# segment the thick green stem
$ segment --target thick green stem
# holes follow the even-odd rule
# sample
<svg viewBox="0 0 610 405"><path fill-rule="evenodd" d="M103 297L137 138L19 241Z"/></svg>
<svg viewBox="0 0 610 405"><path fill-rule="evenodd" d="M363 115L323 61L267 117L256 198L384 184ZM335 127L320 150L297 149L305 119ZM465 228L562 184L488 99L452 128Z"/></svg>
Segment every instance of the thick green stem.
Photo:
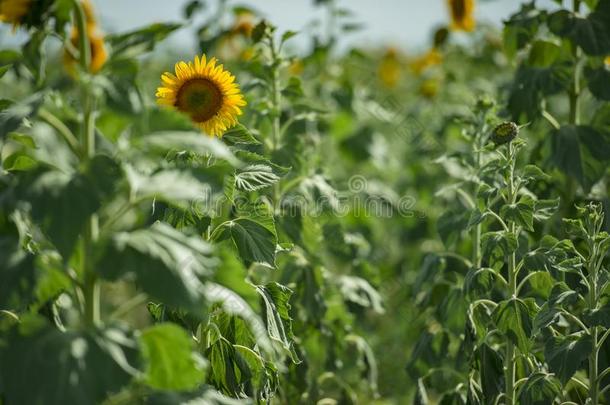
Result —
<svg viewBox="0 0 610 405"><path fill-rule="evenodd" d="M515 377L516 379L515 348L514 343L509 339L506 346L505 363L505 389L506 405L515 405ZM508 186L507 201L508 204L514 204L517 196L517 190L515 190L514 172L515 162L515 150L513 144L509 143L507 147L508 151L509 171L507 181ZM508 285L510 298L516 298L517 294L516 253L512 252L508 257ZM516 236L516 225L514 221L507 221L509 231Z"/></svg>
<svg viewBox="0 0 610 405"><path fill-rule="evenodd" d="M479 172L481 165L481 152L483 145L484 132L486 127L485 122L485 115L484 113L480 119L481 123L476 133L475 132L474 149L476 175L479 176ZM481 267L481 242L482 224L478 223L472 230L472 264L475 269ZM477 191L476 186L473 195L474 196L473 200L476 201L476 195Z"/></svg>
<svg viewBox="0 0 610 405"><path fill-rule="evenodd" d="M273 109L272 136L272 150L274 151L279 148L280 138L281 92L280 91L279 64L277 52L273 38L270 38L270 48L272 56L272 91L271 98Z"/></svg>
<svg viewBox="0 0 610 405"><path fill-rule="evenodd" d="M280 147L281 135L281 99L280 80L279 67L280 63L279 56L279 51L276 46L272 33L269 39L269 46L271 54L272 64L272 88L271 101L273 110L272 121L272 152L275 152ZM273 199L275 204L279 206L279 199L281 196L280 184L278 182L274 184L273 191Z"/></svg>
<svg viewBox="0 0 610 405"><path fill-rule="evenodd" d="M592 338L593 350L589 357L589 397L592 404L598 404L599 392L598 365L598 361L599 349L596 347L597 345L598 334L597 327L593 326L590 329L590 333Z"/></svg>
<svg viewBox="0 0 610 405"><path fill-rule="evenodd" d="M589 333L592 339L592 345L593 349L589 357L589 397L592 404L597 404L599 396L598 360L599 355L598 332L597 326L591 326L589 329ZM597 293L598 287L598 278L597 274L598 268L596 262L598 249L594 241L591 241L589 246L590 252L587 263L589 288L588 305L590 311L594 311L597 307L598 299ZM596 236L597 235L593 235L592 239Z"/></svg>
<svg viewBox="0 0 610 405"><path fill-rule="evenodd" d="M515 384L516 372L515 363L515 347L512 341L508 340L507 342L505 360L505 393L507 401L507 405L515 405ZM509 278L508 282L509 286L509 292L511 297L516 296L516 286L515 263L515 254L513 253L509 256L508 271ZM514 223L510 225L514 227Z"/></svg>
<svg viewBox="0 0 610 405"><path fill-rule="evenodd" d="M79 148L79 144L77 139L68 127L60 120L51 113L44 108L40 108L38 112L38 117L54 128L62 137L75 155L80 156Z"/></svg>
<svg viewBox="0 0 610 405"><path fill-rule="evenodd" d="M580 73L581 69L580 64L581 51L577 44L573 43L572 46L573 67L572 78L569 91L568 90L569 104L569 125L580 125ZM576 188L575 182L573 178L569 177L566 179L567 183L565 187L567 196L565 200L566 204L564 211L564 215L568 216L568 211L573 202ZM580 7L580 0L573 0L573 12L578 14Z"/></svg>
<svg viewBox="0 0 610 405"><path fill-rule="evenodd" d="M472 235L473 242L472 255L472 264L474 268L480 268L481 252L480 246L481 230L481 225L479 224L473 228Z"/></svg>
<svg viewBox="0 0 610 405"><path fill-rule="evenodd" d="M481 245L480 247L481 239L482 225L479 223L473 228L472 233L472 244L473 242L472 251L472 264L474 268L479 268L481 260ZM476 142L475 159L477 172L480 167L481 157L480 147L478 142Z"/></svg>
<svg viewBox="0 0 610 405"><path fill-rule="evenodd" d="M100 320L100 289L95 271L92 266L93 246L99 235L99 226L97 214L93 214L89 219L82 240L82 266L84 306L84 323L90 326L98 324ZM83 108L83 115L80 141L82 149L81 162L88 162L95 154L95 102L87 83L82 83L81 100ZM91 57L90 52L90 46L87 29L86 16L79 0L73 0L75 21L79 35L79 62L81 70L85 75L89 70Z"/></svg>
<svg viewBox="0 0 610 405"><path fill-rule="evenodd" d="M79 35L79 61L81 68L87 71L90 64L91 56L91 51L90 44L87 31L87 22L85 13L80 0L73 0L74 13L75 17L75 21Z"/></svg>

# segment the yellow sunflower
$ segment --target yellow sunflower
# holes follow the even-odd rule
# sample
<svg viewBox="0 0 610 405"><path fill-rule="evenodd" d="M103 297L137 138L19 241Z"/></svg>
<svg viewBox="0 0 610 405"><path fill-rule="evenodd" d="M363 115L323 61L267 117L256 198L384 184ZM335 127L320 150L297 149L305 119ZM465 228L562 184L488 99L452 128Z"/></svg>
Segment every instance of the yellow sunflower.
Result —
<svg viewBox="0 0 610 405"><path fill-rule="evenodd" d="M245 37L250 37L255 26L254 21L254 14L248 12L244 12L237 15L237 16L232 28L231 29L231 33L235 35L241 35Z"/></svg>
<svg viewBox="0 0 610 405"><path fill-rule="evenodd" d="M411 68L415 74L419 75L429 68L433 66L438 65L442 62L442 54L438 49L433 47L429 51L422 55L417 58L410 63Z"/></svg>
<svg viewBox="0 0 610 405"><path fill-rule="evenodd" d="M16 28L22 21L24 16L28 14L32 1L33 0L0 0L0 21L13 24L13 27Z"/></svg>
<svg viewBox="0 0 610 405"><path fill-rule="evenodd" d="M88 26L87 28L90 47L90 53L91 59L89 69L90 72L95 74L100 70L108 59L108 55L105 46L103 36L97 29L97 27ZM77 62L73 54L66 50L64 53L64 64L70 73L74 73L74 66ZM70 40L74 48L78 48L80 39L78 30L75 27L72 31Z"/></svg>
<svg viewBox="0 0 610 405"><path fill-rule="evenodd" d="M398 55L397 51L393 48L389 48L385 53L382 58L378 68L378 76L383 85L388 88L395 88L399 82L401 77L401 66Z"/></svg>
<svg viewBox="0 0 610 405"><path fill-rule="evenodd" d="M475 5L475 0L447 0L451 17L451 28L455 30L472 31L475 27L474 11Z"/></svg>
<svg viewBox="0 0 610 405"><path fill-rule="evenodd" d="M437 94L440 86L439 80L434 78L430 78L423 81L419 89L419 93L424 97L430 99L434 98Z"/></svg>
<svg viewBox="0 0 610 405"><path fill-rule="evenodd" d="M193 122L209 135L221 137L224 132L237 124L237 117L243 113L240 107L247 105L232 74L224 69L223 65L217 65L216 57L207 61L204 54L201 58L195 55L194 62L179 61L175 66L175 74L166 71L161 77L162 86L157 89L156 96L159 104L173 107L189 116Z"/></svg>
<svg viewBox="0 0 610 405"><path fill-rule="evenodd" d="M88 0L83 0L82 4L86 19L86 28L90 46L90 57L91 57L89 69L90 73L97 73L103 66L107 60L108 56L104 42L104 37L102 33L98 28L93 8L91 4ZM64 51L64 63L68 71L72 74L74 73L74 66L77 62L73 54L66 50ZM74 48L78 49L80 40L80 36L78 28L74 26L71 32L70 41Z"/></svg>

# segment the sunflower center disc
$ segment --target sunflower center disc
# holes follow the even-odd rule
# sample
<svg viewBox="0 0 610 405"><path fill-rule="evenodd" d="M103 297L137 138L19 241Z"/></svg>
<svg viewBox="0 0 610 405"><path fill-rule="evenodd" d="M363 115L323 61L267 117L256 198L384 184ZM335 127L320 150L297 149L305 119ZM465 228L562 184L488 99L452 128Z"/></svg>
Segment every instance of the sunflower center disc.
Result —
<svg viewBox="0 0 610 405"><path fill-rule="evenodd" d="M466 13L466 9L465 0L454 0L453 7L455 19L460 20L464 18Z"/></svg>
<svg viewBox="0 0 610 405"><path fill-rule="evenodd" d="M208 79L203 79L199 78L190 80L183 85L178 91L175 105L179 110L189 114L194 121L199 122L204 122L212 118L220 109L222 105L223 97L221 92L217 85Z"/></svg>

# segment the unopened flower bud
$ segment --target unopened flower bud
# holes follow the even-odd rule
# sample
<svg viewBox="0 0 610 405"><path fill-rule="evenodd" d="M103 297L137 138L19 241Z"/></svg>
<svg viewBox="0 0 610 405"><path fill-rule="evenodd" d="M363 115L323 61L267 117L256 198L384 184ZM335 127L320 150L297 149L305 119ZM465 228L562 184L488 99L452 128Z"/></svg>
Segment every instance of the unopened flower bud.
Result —
<svg viewBox="0 0 610 405"><path fill-rule="evenodd" d="M518 136L519 130L519 126L512 122L503 122L495 127L492 132L491 136L491 140L497 145L501 145L510 142Z"/></svg>

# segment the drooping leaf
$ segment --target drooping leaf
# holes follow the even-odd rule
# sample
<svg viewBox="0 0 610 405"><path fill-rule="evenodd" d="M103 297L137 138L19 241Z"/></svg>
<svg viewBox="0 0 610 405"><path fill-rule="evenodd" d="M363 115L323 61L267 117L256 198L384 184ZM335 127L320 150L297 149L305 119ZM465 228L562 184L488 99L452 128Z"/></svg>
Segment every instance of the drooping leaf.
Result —
<svg viewBox="0 0 610 405"><path fill-rule="evenodd" d="M471 268L466 275L464 281L464 293L471 299L473 299L487 293L492 290L494 283L494 276L495 270L488 268L479 268L481 269Z"/></svg>
<svg viewBox="0 0 610 405"><path fill-rule="evenodd" d="M600 100L606 101L610 101L610 71L606 68L602 66L602 67L595 68L587 67L584 69L584 73L587 78L587 83L589 89L594 96Z"/></svg>
<svg viewBox="0 0 610 405"><path fill-rule="evenodd" d="M202 316L205 302L202 278L211 275L216 262L211 256L212 248L199 237L186 235L163 223L155 223L150 228L115 234L107 244L102 256L97 263L96 269L103 277L113 280L133 274L141 288L152 297L170 305L191 310L195 316Z"/></svg>
<svg viewBox="0 0 610 405"><path fill-rule="evenodd" d="M496 231L494 232L488 232L483 234L481 238L482 250L483 256L490 257L497 249L505 256L510 254L517 250L518 246L518 241L516 237L513 233L504 231Z"/></svg>
<svg viewBox="0 0 610 405"><path fill-rule="evenodd" d="M526 405L550 405L561 392L561 387L559 383L552 375L541 372L536 372L528 377L520 391L519 398L519 404Z"/></svg>
<svg viewBox="0 0 610 405"><path fill-rule="evenodd" d="M22 246L22 240L25 236L20 234L19 229L14 222L10 221L0 227L0 254L3 259L0 265L0 308L17 308L32 298L36 282L34 263L34 255L26 251Z"/></svg>
<svg viewBox="0 0 610 405"><path fill-rule="evenodd" d="M100 403L112 393L117 392L125 386L136 372L127 360L133 357L132 350L124 344L130 339L117 329L81 332L62 332L46 324L45 320L38 318L27 318L12 332L5 345L0 350L0 373L3 383L3 395L7 403L24 404L61 404L74 403L95 405ZM27 383L36 381L37 386L33 387Z"/></svg>
<svg viewBox="0 0 610 405"><path fill-rule="evenodd" d="M508 204L503 206L500 211L500 215L504 220L505 222L512 221L527 230L533 231L534 200L528 196L522 196L519 201L514 204Z"/></svg>
<svg viewBox="0 0 610 405"><path fill-rule="evenodd" d="M257 286L257 290L261 297L262 305L266 322L267 331L271 339L280 343L285 350L289 353L291 358L294 363L300 363L299 358L294 347L294 336L292 330L292 319L289 312L291 308L289 302L291 296L293 292L289 288L277 283L270 283L263 286Z"/></svg>
<svg viewBox="0 0 610 405"><path fill-rule="evenodd" d="M530 309L525 302L517 298L513 298L500 302L494 311L492 315L497 328L518 346L522 353L529 353L530 339L532 331L532 321L533 315Z"/></svg>
<svg viewBox="0 0 610 405"><path fill-rule="evenodd" d="M46 171L29 181L21 183L25 190L20 192L20 198L30 202L32 209L32 216L56 247L66 262L70 259L79 235L83 233L89 217L101 207L103 202L111 197L121 176L121 171L117 162L105 155L97 155L88 161L83 170L70 177L58 171Z"/></svg>
<svg viewBox="0 0 610 405"><path fill-rule="evenodd" d="M152 393L147 397L147 404L152 405L182 405L186 403L217 405L244 405L245 401L228 397L209 385L202 385L197 390L189 392L159 391Z"/></svg>
<svg viewBox="0 0 610 405"><path fill-rule="evenodd" d="M345 300L363 306L361 307L369 308L378 313L384 313L384 309L382 303L382 298L379 292L366 280L362 278L353 276L344 276L339 277L338 283L340 290Z"/></svg>
<svg viewBox="0 0 610 405"><path fill-rule="evenodd" d="M540 118L541 106L541 102L544 97L560 92L567 84L569 80L569 63L557 63L547 68L541 68L522 65L518 68L511 86L508 101L508 108L514 121L520 121L523 115L527 120L534 120Z"/></svg>
<svg viewBox="0 0 610 405"><path fill-rule="evenodd" d="M266 330L266 326L259 316L243 298L230 289L215 283L209 282L205 284L204 291L206 300L212 303L219 303L225 313L242 318L248 325L253 337L255 338L258 347L269 353L273 353L273 349L270 338Z"/></svg>
<svg viewBox="0 0 610 405"><path fill-rule="evenodd" d="M593 184L599 180L604 173L607 165L607 161L610 160L610 143L605 135L597 131L590 127L584 126L567 125L562 127L551 134L552 158L553 162L560 170L576 179L587 191Z"/></svg>
<svg viewBox="0 0 610 405"><path fill-rule="evenodd" d="M420 378L417 383L417 389L414 400L413 405L428 405L429 401L427 391L422 379Z"/></svg>
<svg viewBox="0 0 610 405"><path fill-rule="evenodd" d="M519 11L515 13L506 21L503 34L504 46L509 57L513 57L517 51L524 48L535 36L539 28L540 23L544 20L544 13L536 7L534 3L522 3Z"/></svg>
<svg viewBox="0 0 610 405"><path fill-rule="evenodd" d="M497 397L502 391L504 387L503 368L502 358L498 352L485 343L483 343L477 350L480 375L481 386L484 404L493 404Z"/></svg>
<svg viewBox="0 0 610 405"><path fill-rule="evenodd" d="M582 48L584 52L590 55L606 55L610 53L610 28L608 28L608 22L610 18L610 6L607 1L602 0L598 2L596 9L586 17L582 17L567 10L559 10L553 13L548 16L548 24L550 31L559 36L569 39Z"/></svg>
<svg viewBox="0 0 610 405"><path fill-rule="evenodd" d="M160 170L151 174L144 174L130 167L126 167L126 174L132 195L139 199L147 199L164 202L185 209L190 209L199 214L211 214L215 213L223 199L222 171L218 172L213 169L207 170L181 169L183 170L173 169Z"/></svg>
<svg viewBox="0 0 610 405"><path fill-rule="evenodd" d="M165 131L158 132L144 136L136 146L146 148L152 152L157 152L164 157L170 151L187 151L203 155L207 155L224 160L235 166L239 166L239 162L228 147L216 138L207 136L201 133L185 131Z"/></svg>
<svg viewBox="0 0 610 405"><path fill-rule="evenodd" d="M566 384L577 370L581 368L581 364L587 359L593 347L591 336L583 332L579 332L566 336L551 336L546 342L544 346L545 358L550 370L558 377L562 384Z"/></svg>
<svg viewBox="0 0 610 405"><path fill-rule="evenodd" d="M32 117L40 106L43 100L43 94L37 93L25 99L16 103L6 100L7 102L0 110L0 140L2 140L11 132L19 128L25 118Z"/></svg>
<svg viewBox="0 0 610 405"><path fill-rule="evenodd" d="M589 326L593 326L597 325L598 326L602 326L606 328L610 328L610 304L606 304L601 307L589 312L585 312L585 320Z"/></svg>
<svg viewBox="0 0 610 405"><path fill-rule="evenodd" d="M557 59L561 53L561 47L553 42L541 40L537 40L532 43L529 54L528 65L538 68L549 68Z"/></svg>
<svg viewBox="0 0 610 405"><path fill-rule="evenodd" d="M257 145L261 143L254 136L243 124L238 124L231 128L224 133L222 137L222 141L230 145L237 145L242 144L253 145Z"/></svg>
<svg viewBox="0 0 610 405"><path fill-rule="evenodd" d="M181 27L181 24L169 23L155 23L146 27L123 33L106 36L107 43L111 46L112 54L112 59L125 58L131 58L153 50L155 45L173 32Z"/></svg>
<svg viewBox="0 0 610 405"><path fill-rule="evenodd" d="M277 241L277 237L274 222L268 207L263 204L259 204L240 209L243 215L233 220L227 221L217 227L212 234L212 240L223 240L229 238L232 240L239 252L241 259L248 263L259 263L274 268Z"/></svg>

